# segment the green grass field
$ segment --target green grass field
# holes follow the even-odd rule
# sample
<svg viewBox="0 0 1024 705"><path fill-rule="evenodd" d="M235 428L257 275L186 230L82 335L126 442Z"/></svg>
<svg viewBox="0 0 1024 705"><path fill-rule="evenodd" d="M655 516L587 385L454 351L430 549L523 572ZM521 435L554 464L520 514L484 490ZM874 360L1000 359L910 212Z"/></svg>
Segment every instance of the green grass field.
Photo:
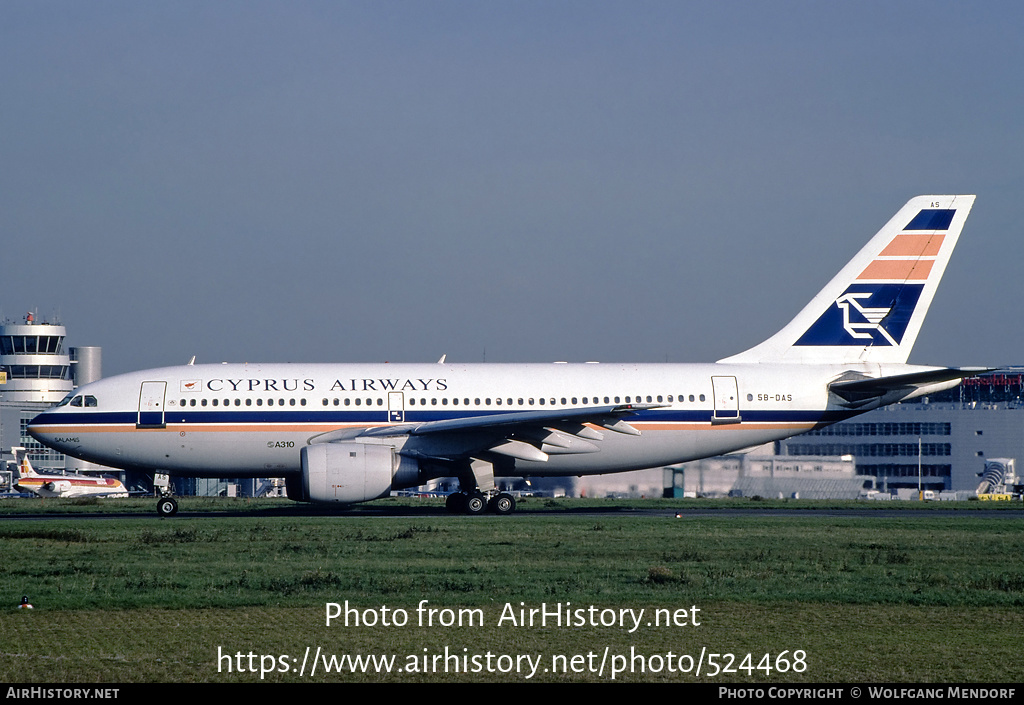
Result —
<svg viewBox="0 0 1024 705"><path fill-rule="evenodd" d="M374 681L399 682L506 681L829 682L1007 682L1024 678L1019 652L1024 615L1024 517L1018 506L993 517L967 507L953 515L907 510L894 519L869 510L847 517L818 513L753 516L725 512L699 516L690 510L723 505L665 500L639 506L680 507L681 516L631 516L629 503L530 500L513 517L450 517L428 500L391 501L392 515L372 507L334 515L295 513L295 504L182 500L182 512L204 512L165 520L151 516L153 501L92 505L49 501L46 517L0 521L5 557L1 575L0 678L9 682L91 682ZM327 604L347 602L352 611L326 625ZM33 501L0 502L0 517L24 511ZM111 517L137 504L146 514ZM24 593L36 609L14 609ZM540 624L539 609L561 613ZM61 517L60 512L94 512L85 518ZM344 656L377 657L377 662L341 660ZM309 673L318 648L317 671Z"/></svg>

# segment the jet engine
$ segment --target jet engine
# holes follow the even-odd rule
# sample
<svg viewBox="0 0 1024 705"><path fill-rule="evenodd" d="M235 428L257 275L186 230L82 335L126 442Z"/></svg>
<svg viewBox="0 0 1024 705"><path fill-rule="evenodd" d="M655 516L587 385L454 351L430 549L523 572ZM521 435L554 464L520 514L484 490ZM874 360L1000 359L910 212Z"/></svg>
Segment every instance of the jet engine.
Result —
<svg viewBox="0 0 1024 705"><path fill-rule="evenodd" d="M67 481L50 481L43 483L42 488L49 492L58 493L62 493L71 490L71 483Z"/></svg>
<svg viewBox="0 0 1024 705"><path fill-rule="evenodd" d="M356 503L375 499L386 495L394 488L418 485L419 470L418 463L397 453L394 446L347 441L323 443L306 446L301 449L301 476L287 483L288 497L293 500L319 502Z"/></svg>

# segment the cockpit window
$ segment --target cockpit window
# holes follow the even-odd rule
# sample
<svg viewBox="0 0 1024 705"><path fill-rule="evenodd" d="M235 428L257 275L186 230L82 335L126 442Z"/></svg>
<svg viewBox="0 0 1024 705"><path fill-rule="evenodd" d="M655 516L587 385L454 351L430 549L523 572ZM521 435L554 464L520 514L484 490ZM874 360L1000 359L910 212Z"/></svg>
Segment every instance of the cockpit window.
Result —
<svg viewBox="0 0 1024 705"><path fill-rule="evenodd" d="M71 392L56 405L59 407L69 405L76 407L87 407L94 408L98 406L98 401L96 397L92 395L82 395Z"/></svg>

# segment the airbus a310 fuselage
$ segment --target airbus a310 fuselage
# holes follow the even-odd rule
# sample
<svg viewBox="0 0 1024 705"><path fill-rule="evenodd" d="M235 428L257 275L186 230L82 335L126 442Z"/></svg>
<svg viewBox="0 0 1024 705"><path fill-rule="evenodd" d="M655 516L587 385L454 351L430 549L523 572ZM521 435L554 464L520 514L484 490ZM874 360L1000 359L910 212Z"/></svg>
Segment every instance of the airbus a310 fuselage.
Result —
<svg viewBox="0 0 1024 705"><path fill-rule="evenodd" d="M119 375L81 387L32 421L28 430L38 440L69 455L109 466L187 476L232 477L286 477L289 496L300 501L351 503L365 501L439 477L458 476L463 490L448 503L456 511L509 513L514 507L513 497L496 489L494 477L589 475L655 467L727 453L784 438L889 404L951 387L980 370L907 365L906 360L973 202L974 196L922 196L911 200L784 329L757 347L713 364L243 364L187 365ZM173 499L160 503L161 513L174 513Z"/></svg>

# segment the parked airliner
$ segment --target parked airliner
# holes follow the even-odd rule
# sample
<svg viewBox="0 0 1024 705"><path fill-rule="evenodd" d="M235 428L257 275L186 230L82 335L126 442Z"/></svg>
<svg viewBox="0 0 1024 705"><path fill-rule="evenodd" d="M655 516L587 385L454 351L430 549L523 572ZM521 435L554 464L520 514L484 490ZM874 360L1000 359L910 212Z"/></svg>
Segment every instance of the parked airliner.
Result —
<svg viewBox="0 0 1024 705"><path fill-rule="evenodd" d="M289 497L300 501L350 503L368 501L439 477L458 476L462 491L449 498L449 510L469 513L514 511L514 498L496 488L495 477L589 475L663 466L740 450L841 421L881 406L948 389L983 369L912 366L906 362L975 196L919 196L909 201L786 327L760 345L712 364L255 364L189 365L125 374L84 385L32 420L28 432L42 443L74 457L116 467L174 475L217 477L285 477ZM177 504L168 495L157 504L160 514L174 514Z"/></svg>
<svg viewBox="0 0 1024 705"><path fill-rule="evenodd" d="M130 496L127 488L116 478L69 473L60 475L37 473L28 458L28 451L22 447L13 447L12 451L16 459L14 485L20 491L33 493L41 497L61 497L68 498L89 496L111 498L115 497L124 498Z"/></svg>

